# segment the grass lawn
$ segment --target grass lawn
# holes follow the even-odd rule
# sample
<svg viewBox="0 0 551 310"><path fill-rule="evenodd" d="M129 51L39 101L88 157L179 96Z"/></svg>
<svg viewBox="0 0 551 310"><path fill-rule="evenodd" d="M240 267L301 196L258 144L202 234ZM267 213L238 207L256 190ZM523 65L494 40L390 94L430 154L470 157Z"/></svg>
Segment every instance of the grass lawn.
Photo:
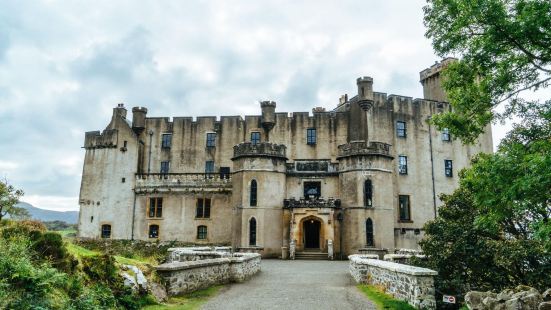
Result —
<svg viewBox="0 0 551 310"><path fill-rule="evenodd" d="M165 310L169 309L174 310L189 310L198 309L212 297L216 295L222 286L215 286L198 291L178 297L174 297L170 298L166 304L158 305L153 305L142 308L144 310Z"/></svg>
<svg viewBox="0 0 551 310"><path fill-rule="evenodd" d="M69 230L61 230L51 231L58 233L62 235L62 237L66 238L68 237L72 237L76 236L77 230L71 229L67 229Z"/></svg>
<svg viewBox="0 0 551 310"><path fill-rule="evenodd" d="M415 308L410 305L406 302L393 299L391 295L386 294L378 288L370 285L361 284L357 286L360 291L366 295L379 309L407 310L415 310Z"/></svg>

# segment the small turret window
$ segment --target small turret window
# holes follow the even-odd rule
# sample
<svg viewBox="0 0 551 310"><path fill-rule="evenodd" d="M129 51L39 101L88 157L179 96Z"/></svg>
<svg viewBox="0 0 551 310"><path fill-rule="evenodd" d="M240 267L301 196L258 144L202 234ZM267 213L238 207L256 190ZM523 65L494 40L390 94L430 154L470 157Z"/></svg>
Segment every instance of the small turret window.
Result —
<svg viewBox="0 0 551 310"><path fill-rule="evenodd" d="M373 203L372 201L373 191L372 181L370 180L366 180L364 183L364 206L367 207L372 207Z"/></svg>
<svg viewBox="0 0 551 310"><path fill-rule="evenodd" d="M251 143L254 145L259 144L261 140L261 136L260 132L251 132Z"/></svg>
<svg viewBox="0 0 551 310"><path fill-rule="evenodd" d="M256 218L252 218L249 222L249 245L252 246L256 246L256 238L257 232L256 234L257 228Z"/></svg>
<svg viewBox="0 0 551 310"><path fill-rule="evenodd" d="M368 247L372 247L374 246L374 242L373 223L370 217L366 221L366 246Z"/></svg>
<svg viewBox="0 0 551 310"><path fill-rule="evenodd" d="M398 168L399 174L403 175L407 175L408 173L408 167L407 156L403 155L399 155Z"/></svg>
<svg viewBox="0 0 551 310"><path fill-rule="evenodd" d="M257 206L257 182L256 180L252 180L251 182L250 193L250 206Z"/></svg>

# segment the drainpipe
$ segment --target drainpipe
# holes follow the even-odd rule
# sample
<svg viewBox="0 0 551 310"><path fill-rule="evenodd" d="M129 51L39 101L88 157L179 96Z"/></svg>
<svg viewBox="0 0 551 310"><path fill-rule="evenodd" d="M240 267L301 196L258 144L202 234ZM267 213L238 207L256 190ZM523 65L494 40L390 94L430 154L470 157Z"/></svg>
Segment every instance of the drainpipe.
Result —
<svg viewBox="0 0 551 310"><path fill-rule="evenodd" d="M152 151L152 137L154 133L153 130L148 130L150 131L148 133L150 137L149 142L148 160L148 174L150 174L151 155Z"/></svg>
<svg viewBox="0 0 551 310"><path fill-rule="evenodd" d="M343 245L342 243L344 230L343 227L343 223L344 217L343 210L342 210L338 213L337 218L337 219L339 223L340 232L339 233L339 259L342 260L343 258Z"/></svg>
<svg viewBox="0 0 551 310"><path fill-rule="evenodd" d="M432 133L432 127L430 121L431 121L431 117L428 118L429 130L429 141L430 155L431 169L432 185L433 199L434 217L436 220L437 214L436 200L435 185L434 162L433 158L433 154Z"/></svg>

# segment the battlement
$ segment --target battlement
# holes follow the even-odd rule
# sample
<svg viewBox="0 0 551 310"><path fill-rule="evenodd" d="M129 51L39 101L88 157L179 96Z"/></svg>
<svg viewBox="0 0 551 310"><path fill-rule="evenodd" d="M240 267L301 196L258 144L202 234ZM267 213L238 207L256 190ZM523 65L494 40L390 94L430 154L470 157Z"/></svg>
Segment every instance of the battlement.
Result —
<svg viewBox="0 0 551 310"><path fill-rule="evenodd" d="M278 158L286 160L286 146L281 144L276 144L265 142L254 144L250 142L245 142L234 146L234 157L231 159L234 160L243 157L265 157Z"/></svg>
<svg viewBox="0 0 551 310"><path fill-rule="evenodd" d="M262 108L267 107L274 107L275 109L276 105L276 102L274 101L261 101L260 104Z"/></svg>
<svg viewBox="0 0 551 310"><path fill-rule="evenodd" d="M85 137L84 148L87 149L110 148L116 148L118 140L118 130L114 129L107 129L102 132L96 131L86 132Z"/></svg>
<svg viewBox="0 0 551 310"><path fill-rule="evenodd" d="M457 61L457 59L456 58L448 57L439 62L435 62L435 64L428 68L427 68L420 72L420 81L422 81L428 78L440 73L446 66L453 62Z"/></svg>
<svg viewBox="0 0 551 310"><path fill-rule="evenodd" d="M349 143L338 146L338 155L337 159L339 159L354 156L367 156L365 155L374 156L379 156L392 157L390 154L390 144L379 142L371 142L367 143L366 141L354 141Z"/></svg>

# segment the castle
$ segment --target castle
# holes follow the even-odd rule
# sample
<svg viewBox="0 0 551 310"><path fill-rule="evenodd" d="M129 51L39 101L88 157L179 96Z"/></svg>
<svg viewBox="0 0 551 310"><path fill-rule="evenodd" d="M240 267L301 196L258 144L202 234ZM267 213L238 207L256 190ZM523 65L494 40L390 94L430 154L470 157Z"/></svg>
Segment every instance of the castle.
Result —
<svg viewBox="0 0 551 310"><path fill-rule="evenodd" d="M359 251L378 252L403 248L416 249L423 234L423 225L438 215L439 193L451 193L458 185L458 172L469 165L470 158L480 152L492 152L491 126L472 146L453 139L447 131L439 131L428 122L431 116L450 109L440 83L440 70L453 59L446 59L419 73L425 99L416 99L373 91L373 78L367 77L357 78L357 95L341 97L337 106L331 111L316 107L312 112L276 113L276 103L268 100L260 103L261 115L209 117L154 117L147 117L147 108L133 107L131 123L122 104L114 108L111 121L105 130L85 133L85 155L80 196L79 237L170 241L175 240L197 244L227 244L240 251L256 251L267 257L285 256L290 246L298 252L309 250L328 253L352 254Z"/></svg>

